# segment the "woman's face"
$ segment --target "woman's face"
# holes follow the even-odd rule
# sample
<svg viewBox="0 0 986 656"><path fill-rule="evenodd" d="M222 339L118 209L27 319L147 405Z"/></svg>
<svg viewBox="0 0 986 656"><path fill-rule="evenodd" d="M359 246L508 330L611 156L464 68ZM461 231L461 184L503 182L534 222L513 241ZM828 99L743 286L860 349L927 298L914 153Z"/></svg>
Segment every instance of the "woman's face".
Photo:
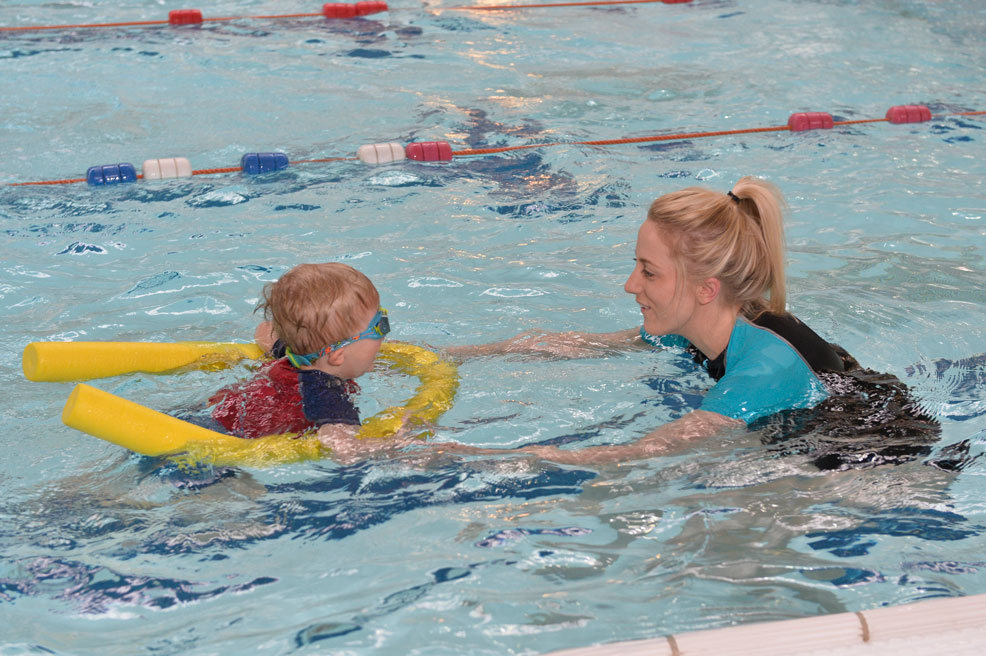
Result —
<svg viewBox="0 0 986 656"><path fill-rule="evenodd" d="M651 334L657 336L676 334L688 337L693 327L690 323L698 306L696 290L687 280L681 280L676 263L666 239L655 223L646 220L638 231L635 253L635 266L624 286L625 291L634 296L641 309L644 329Z"/></svg>

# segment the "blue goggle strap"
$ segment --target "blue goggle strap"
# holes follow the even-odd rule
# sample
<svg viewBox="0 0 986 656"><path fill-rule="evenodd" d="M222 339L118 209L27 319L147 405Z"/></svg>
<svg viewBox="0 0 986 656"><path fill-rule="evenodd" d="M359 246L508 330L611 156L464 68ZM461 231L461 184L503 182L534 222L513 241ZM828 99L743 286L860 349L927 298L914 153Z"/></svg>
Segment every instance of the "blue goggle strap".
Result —
<svg viewBox="0 0 986 656"><path fill-rule="evenodd" d="M285 347L285 355L294 367L310 366L327 351L332 351L365 338L383 339L390 331L389 321L386 310L381 308L374 317L369 327L353 339L342 340L317 352L304 355L294 353L289 347Z"/></svg>
<svg viewBox="0 0 986 656"><path fill-rule="evenodd" d="M289 347L285 347L285 355L292 365L297 368L304 366L312 366L312 363L320 357L324 352L324 350L322 351L305 355L295 354Z"/></svg>
<svg viewBox="0 0 986 656"><path fill-rule="evenodd" d="M383 339L390 331L389 320L386 309L381 308L375 315L367 329L363 331L353 338L342 340L331 345L328 350L335 350L356 342L360 340L368 338L377 339Z"/></svg>

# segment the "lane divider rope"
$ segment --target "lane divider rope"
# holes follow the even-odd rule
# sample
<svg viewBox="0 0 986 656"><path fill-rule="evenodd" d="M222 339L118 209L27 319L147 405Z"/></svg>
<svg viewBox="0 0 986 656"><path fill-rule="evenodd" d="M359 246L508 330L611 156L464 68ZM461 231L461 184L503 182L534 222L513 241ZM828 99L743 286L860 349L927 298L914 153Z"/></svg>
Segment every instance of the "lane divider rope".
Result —
<svg viewBox="0 0 986 656"><path fill-rule="evenodd" d="M986 111L972 111L932 114L929 108L923 105L902 105L889 108L885 117L835 121L830 113L822 112L799 112L791 115L786 125L595 140L536 143L497 147L454 150L448 142L441 141L409 143L406 147L396 142L361 145L355 157L341 156L290 161L285 153L247 153L242 156L240 166L192 170L186 158L165 158L144 160L141 173L130 163L111 164L90 167L84 178L8 183L8 186L57 185L87 182L91 185L105 185L135 181L139 179L152 180L241 172L248 175L260 174L279 170L294 165L359 160L372 165L392 164L408 159L424 162L448 162L457 157L471 157L533 149L563 146L603 146L692 140L705 138L786 131L799 132L873 123L887 122L895 124L918 123L950 117L986 115Z"/></svg>
<svg viewBox="0 0 986 656"><path fill-rule="evenodd" d="M504 11L539 8L579 7L586 6L626 5L637 4L681 4L693 2L691 0L597 0L593 1L527 4L473 6L458 6L446 8L450 10L479 11Z"/></svg>
<svg viewBox="0 0 986 656"><path fill-rule="evenodd" d="M362 0L354 4L344 3L325 3L320 12L271 15L212 17L204 17L199 9L179 9L170 11L167 20L157 20L79 24L28 26L0 26L0 32L16 32L71 29L122 27L135 27L169 25L174 26L190 26L210 22L221 22L241 20L269 20L320 17L328 19L341 19L356 18L390 10L385 2L378 0Z"/></svg>
<svg viewBox="0 0 986 656"><path fill-rule="evenodd" d="M323 17L327 19L343 19L356 18L390 10L385 2L377 0L362 0L354 4L335 2L324 4L321 12L268 15L254 15L215 17L204 17L199 9L180 9L169 11L168 19L81 24L41 25L19 26L0 26L0 32L18 32L119 27L176 26L191 26L205 23L244 20L272 20ZM479 11L483 12L520 10L536 8L557 8L568 7L649 4L685 4L693 0L588 0L579 2L474 6L459 6L444 8L437 8L437 10Z"/></svg>

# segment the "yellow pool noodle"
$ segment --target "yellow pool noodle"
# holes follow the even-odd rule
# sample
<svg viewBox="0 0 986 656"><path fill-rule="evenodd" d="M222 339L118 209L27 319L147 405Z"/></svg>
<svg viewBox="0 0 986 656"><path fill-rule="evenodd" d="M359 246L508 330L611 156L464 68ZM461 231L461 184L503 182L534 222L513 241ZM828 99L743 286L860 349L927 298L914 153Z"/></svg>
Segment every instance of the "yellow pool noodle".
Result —
<svg viewBox="0 0 986 656"><path fill-rule="evenodd" d="M329 451L310 435L272 435L257 439L243 439L203 428L87 385L79 383L72 392L63 410L62 420L68 426L144 455L177 457L178 461L263 466L323 458ZM30 380L51 381L77 380L135 372L166 372L185 367L204 368L220 367L244 358L259 359L264 355L256 345L195 342L173 343L58 342L30 344L24 351L25 374ZM402 406L391 407L364 421L357 436L361 438L384 438L392 436L406 424L413 429L433 423L452 406L458 387L457 367L421 346L398 342L388 342L382 345L380 358L399 371L418 378L420 382L414 395Z"/></svg>
<svg viewBox="0 0 986 656"><path fill-rule="evenodd" d="M161 373L191 366L199 369L222 368L243 359L259 359L263 357L262 350L256 344L199 342L156 343L148 342L35 342L27 345L23 351L22 364L24 375L29 380L37 382L66 382L108 377L134 372Z"/></svg>
<svg viewBox="0 0 986 656"><path fill-rule="evenodd" d="M379 438L390 437L401 428L406 418L410 425L434 423L445 412L452 407L458 388L458 373L455 364L422 347L400 342L388 342L382 346L380 357L391 364L394 369L418 378L420 383L414 396L406 401L404 406L388 408L365 420L358 434L359 438Z"/></svg>
<svg viewBox="0 0 986 656"><path fill-rule="evenodd" d="M233 444L241 439L209 430L154 410L80 382L71 392L62 412L62 421L68 426L145 455L156 456L169 454L181 451L190 440L207 440L220 444Z"/></svg>
<svg viewBox="0 0 986 656"><path fill-rule="evenodd" d="M80 382L72 391L63 409L62 420L68 426L141 454L151 456L171 456L180 463L189 464L199 462L221 465L247 465L256 467L317 459L325 456L327 452L318 440L310 436L301 437L291 434L265 436L259 439L244 439L210 430L154 410Z"/></svg>

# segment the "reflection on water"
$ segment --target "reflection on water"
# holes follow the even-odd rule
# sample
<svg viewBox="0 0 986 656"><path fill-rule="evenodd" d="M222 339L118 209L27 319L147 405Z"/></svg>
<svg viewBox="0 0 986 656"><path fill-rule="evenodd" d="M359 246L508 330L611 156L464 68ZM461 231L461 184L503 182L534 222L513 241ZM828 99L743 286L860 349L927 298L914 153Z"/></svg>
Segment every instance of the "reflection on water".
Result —
<svg viewBox="0 0 986 656"><path fill-rule="evenodd" d="M29 499L5 503L1 548L8 554L0 580L0 597L6 604L41 599L66 613L110 617L166 609L205 609L217 601L296 595L299 604L316 604L326 588L299 580L304 571L340 580L340 596L358 580L377 591L364 604L331 604L283 641L335 648L356 637L360 642L396 619L429 615L435 603L447 604L447 622L464 627L476 611L489 619L491 631L511 633L530 622L537 635L565 627L583 628L607 617L611 604L623 603L627 610L612 639L849 610L871 595L898 602L960 592L956 577L974 575L983 565L974 547L983 527L967 518L948 494L956 473L926 464L948 448L940 448L929 458L909 458L862 469L819 471L812 452L774 451L759 432L742 432L676 456L592 471L564 468L516 455L461 459L414 448L398 459L345 466L318 463L294 481L230 468L185 470L159 460L130 456L94 471L45 484ZM366 579L371 570L407 557L421 561L428 573L380 580ZM516 598L526 620L476 589L492 586L516 597L514 586L553 593ZM296 569L262 561L268 550L296 552L315 567ZM415 530L413 543L397 537Z"/></svg>

